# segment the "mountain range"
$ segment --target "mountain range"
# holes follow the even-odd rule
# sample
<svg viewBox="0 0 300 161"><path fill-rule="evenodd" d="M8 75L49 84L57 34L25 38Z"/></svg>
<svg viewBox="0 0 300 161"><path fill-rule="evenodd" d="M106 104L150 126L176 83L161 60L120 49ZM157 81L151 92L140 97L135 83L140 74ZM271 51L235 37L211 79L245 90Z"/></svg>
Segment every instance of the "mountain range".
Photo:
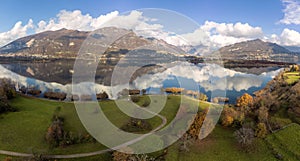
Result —
<svg viewBox="0 0 300 161"><path fill-rule="evenodd" d="M136 49L143 46L157 46L157 44L163 48L170 49L178 53L184 53L184 51L177 47L169 44L162 40L151 38L146 38L139 36L132 31L120 28L111 27L107 27L100 30L101 34L94 34L94 32L90 32L74 30L62 29L55 31L48 31L20 38L0 48L0 52L1 56L14 57L24 57L47 58L76 58L77 54L85 40L90 37L95 36L99 36L103 39L109 38L108 34L109 35L120 33L127 33L122 36L111 44L110 44L105 54L112 54L116 55L116 53L120 54L124 54L129 51Z"/></svg>
<svg viewBox="0 0 300 161"><path fill-rule="evenodd" d="M48 31L24 37L16 40L0 48L0 56L5 57L22 57L29 58L27 57L40 58L76 58L78 52L83 43L89 36L91 32L73 30L63 29L55 31ZM298 62L298 56L300 55L297 48L288 47L286 48L277 44L263 41L258 39L246 41L226 46L221 48L209 55L213 58L220 55L223 60L258 60L278 62ZM103 29L102 38L113 33L120 33L125 31L128 33L110 45L104 55L107 58L119 58L128 52L143 46L153 46L158 45L164 48L171 49L174 53L166 53L178 56L186 55L191 57L192 53L191 48L175 46L167 43L167 42L153 38L146 38L138 35L132 31L113 27L108 27ZM157 48L152 50L158 50Z"/></svg>

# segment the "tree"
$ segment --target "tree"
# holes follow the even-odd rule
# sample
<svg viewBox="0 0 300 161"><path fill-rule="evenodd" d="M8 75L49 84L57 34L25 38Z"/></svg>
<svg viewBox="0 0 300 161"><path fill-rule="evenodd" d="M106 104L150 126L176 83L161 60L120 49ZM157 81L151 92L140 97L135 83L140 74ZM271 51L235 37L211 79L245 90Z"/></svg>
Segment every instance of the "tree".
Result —
<svg viewBox="0 0 300 161"><path fill-rule="evenodd" d="M269 114L268 112L268 108L267 108L264 106L260 106L258 110L257 111L257 116L258 122L267 122Z"/></svg>
<svg viewBox="0 0 300 161"><path fill-rule="evenodd" d="M241 145L243 146L241 147L247 147L252 144L252 143L254 139L254 132L252 128L243 127L238 130L234 132L234 134L237 140L240 144Z"/></svg>
<svg viewBox="0 0 300 161"><path fill-rule="evenodd" d="M140 96L137 96L133 95L131 96L130 97L132 102L136 103L140 101Z"/></svg>
<svg viewBox="0 0 300 161"><path fill-rule="evenodd" d="M255 136L261 138L265 138L267 134L267 129L265 123L259 123L257 126L255 133Z"/></svg>
<svg viewBox="0 0 300 161"><path fill-rule="evenodd" d="M146 89L142 89L141 91L142 95L145 95L147 91Z"/></svg>
<svg viewBox="0 0 300 161"><path fill-rule="evenodd" d="M236 112L233 108L229 107L225 107L222 112L221 119L221 124L224 126L230 126L234 121L235 116L236 118Z"/></svg>
<svg viewBox="0 0 300 161"><path fill-rule="evenodd" d="M47 131L46 136L46 140L51 146L55 147L59 146L60 141L62 141L64 136L63 124L61 120L57 119L50 125L50 126Z"/></svg>
<svg viewBox="0 0 300 161"><path fill-rule="evenodd" d="M207 110L203 111L205 112L197 112L197 114L187 133L189 136L190 137L193 139L198 139L200 131L206 116L207 112Z"/></svg>
<svg viewBox="0 0 300 161"><path fill-rule="evenodd" d="M236 106L242 111L249 112L252 106L254 101L253 102L253 97L247 93L243 94L241 97L240 96L237 100Z"/></svg>
<svg viewBox="0 0 300 161"><path fill-rule="evenodd" d="M145 99L143 104L141 105L144 107L148 107L151 103L152 102L148 99Z"/></svg>
<svg viewBox="0 0 300 161"><path fill-rule="evenodd" d="M9 99L14 98L15 96L15 92L14 88L12 88L10 84L3 80L0 80L0 113L8 112L12 112L17 110L16 109L10 106L9 103Z"/></svg>
<svg viewBox="0 0 300 161"><path fill-rule="evenodd" d="M0 113L3 113L11 111L16 111L9 105L8 101L4 99L5 100L0 100Z"/></svg>
<svg viewBox="0 0 300 161"><path fill-rule="evenodd" d="M227 116L222 117L222 125L225 126L230 126L233 122L234 121L233 117L227 115Z"/></svg>

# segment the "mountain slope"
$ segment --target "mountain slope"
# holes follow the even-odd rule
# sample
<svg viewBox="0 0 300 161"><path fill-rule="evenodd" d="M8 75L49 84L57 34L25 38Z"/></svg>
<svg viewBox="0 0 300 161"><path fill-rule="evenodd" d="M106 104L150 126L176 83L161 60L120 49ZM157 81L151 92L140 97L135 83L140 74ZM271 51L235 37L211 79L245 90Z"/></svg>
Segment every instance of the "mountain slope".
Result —
<svg viewBox="0 0 300 161"><path fill-rule="evenodd" d="M0 49L0 54L14 54L17 56L37 56L46 57L58 55L65 56L72 56L76 55L83 41L85 40L89 33L88 32L84 32L73 30L62 29L55 31L48 31L33 35L21 38L6 45Z"/></svg>
<svg viewBox="0 0 300 161"><path fill-rule="evenodd" d="M48 31L25 37L16 40L0 48L0 52L1 56L20 57L27 57L50 58L75 58L82 44L89 36L90 32L81 31L73 30L62 29L55 31ZM178 53L185 53L181 49L167 43L162 40L144 38L135 34L133 31L112 27L104 28L105 32L103 35L97 35L105 37L105 35L120 33L124 33L125 30L127 34L123 36L110 45L106 53L115 52L119 51L123 54L129 51L137 48L143 46L148 46L154 44L158 44L161 46L172 49Z"/></svg>
<svg viewBox="0 0 300 161"><path fill-rule="evenodd" d="M277 44L273 43L265 42L259 39L254 39L256 40L252 40L238 43L220 48L217 52L220 54L223 59L236 60L236 59L247 60L263 60L272 61L287 62L291 62L298 61L298 57L297 53L292 52L285 48Z"/></svg>

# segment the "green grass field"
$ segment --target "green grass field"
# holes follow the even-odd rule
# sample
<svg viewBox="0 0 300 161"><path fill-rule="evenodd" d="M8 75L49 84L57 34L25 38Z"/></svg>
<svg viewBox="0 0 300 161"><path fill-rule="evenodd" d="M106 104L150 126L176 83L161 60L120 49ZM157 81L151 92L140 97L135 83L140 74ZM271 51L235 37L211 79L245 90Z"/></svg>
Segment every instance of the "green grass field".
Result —
<svg viewBox="0 0 300 161"><path fill-rule="evenodd" d="M292 84L299 81L300 77L299 72L288 72L284 73L285 80L288 84Z"/></svg>
<svg viewBox="0 0 300 161"><path fill-rule="evenodd" d="M216 127L210 135L204 139L196 142L196 144L191 146L188 152L178 152L178 142L170 147L169 146L169 151L167 155L167 160L197 161L201 160L214 161L237 161L235 160L244 161L264 160L267 161L277 160L273 156L271 152L267 147L263 140L255 140L255 144L257 148L252 152L249 153L242 150L238 145L233 135L233 129L224 128L218 125Z"/></svg>
<svg viewBox="0 0 300 161"><path fill-rule="evenodd" d="M274 133L273 134L268 136L266 140L271 150L272 148L273 152L273 153L277 153L283 156L283 160L300 160L300 125L296 124L291 124L285 128L284 129Z"/></svg>
<svg viewBox="0 0 300 161"><path fill-rule="evenodd" d="M65 118L64 127L67 131L70 131L75 134L80 134L84 135L88 134L77 115L76 110L73 103L68 103L45 100L20 96L19 96L11 101L11 105L17 108L19 112L13 112L0 115L0 149L4 150L28 153L55 154L67 154L88 152L106 149L106 147L98 143L88 143L68 146L64 148L58 148L50 149L44 138L48 127L51 123L51 119L56 108L61 107L60 115ZM100 105L105 114L109 119L113 123L118 127L120 127L129 120L129 117L123 113L115 104L114 101L101 101ZM174 118L179 107L180 100L178 96L170 96L165 106L160 113L167 118L169 123ZM157 116L147 120L153 127L157 127L163 122ZM149 98L145 97L141 97L140 103L144 101ZM201 107L208 106L206 103L201 103ZM106 154L98 157L108 156Z"/></svg>
<svg viewBox="0 0 300 161"><path fill-rule="evenodd" d="M66 130L85 135L88 134L77 116L73 103L58 102L18 96L18 97L11 101L11 105L17 108L19 112L13 112L0 115L0 149L5 150L28 153L51 154L70 154L97 151L107 148L99 143L90 143L73 145L63 148L61 147L50 149L44 138L47 129L51 123L51 119L56 107L61 106L60 115L65 118L64 126ZM226 128L217 125L213 132L206 138L198 142L190 147L190 151L182 153L178 151L179 141L168 147L168 152L166 156L167 161L185 160L190 161L206 160L213 161L227 161L244 160L248 161L257 160L264 160L268 161L277 160L273 155L278 153L282 155L284 160L292 160L299 159L300 153L300 127L297 123L293 125L268 136L266 140L258 139L255 142L255 150L249 153L242 150L237 144L233 134L234 129ZM128 116L122 113L120 109L116 107L114 101L101 101L100 105L108 119L118 127L120 127L129 120ZM174 118L179 107L181 100L179 96L169 96L165 106L160 113L168 119L168 123ZM111 153L107 153L100 155L86 158L66 159L61 159L64 161L68 160L75 161L96 161L100 160L107 161L111 160ZM192 100L187 103L195 105L200 105L199 110L209 107L209 104ZM147 120L154 127L159 126L161 122L160 118L155 117ZM138 104L142 104L149 97L142 97ZM0 155L0 161L4 160L6 156ZM191 99L184 96L183 99Z"/></svg>

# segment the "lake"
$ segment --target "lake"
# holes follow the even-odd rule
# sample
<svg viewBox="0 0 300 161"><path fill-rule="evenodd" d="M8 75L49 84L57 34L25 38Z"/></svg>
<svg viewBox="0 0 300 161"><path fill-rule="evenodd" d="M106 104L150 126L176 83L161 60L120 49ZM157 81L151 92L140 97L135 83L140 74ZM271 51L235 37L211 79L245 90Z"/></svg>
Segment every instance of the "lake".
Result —
<svg viewBox="0 0 300 161"><path fill-rule="evenodd" d="M95 78L96 83L86 82L82 83L80 88L82 88L80 91L86 94L91 94L90 90L95 90L96 93L106 91L110 98L117 98L119 92L126 88L135 89L146 89L148 94L160 94L162 88L171 87L181 87L188 90L199 91L207 95L209 100L214 97L229 97L229 103L235 103L237 97L238 97L245 93L251 94L256 91L261 89L282 69L262 73L258 75L234 71L215 64L199 64L195 65L187 62L173 62L175 63L170 63L151 65L146 68L135 73L128 83L121 83L110 86L111 79L110 78L114 73L113 65L98 66ZM64 92L70 96L72 93L72 74L73 62L65 61L63 62L58 61L54 62L21 63L7 63L0 65L0 78L9 78L18 83L19 86L34 87L39 89L43 92L50 90Z"/></svg>

